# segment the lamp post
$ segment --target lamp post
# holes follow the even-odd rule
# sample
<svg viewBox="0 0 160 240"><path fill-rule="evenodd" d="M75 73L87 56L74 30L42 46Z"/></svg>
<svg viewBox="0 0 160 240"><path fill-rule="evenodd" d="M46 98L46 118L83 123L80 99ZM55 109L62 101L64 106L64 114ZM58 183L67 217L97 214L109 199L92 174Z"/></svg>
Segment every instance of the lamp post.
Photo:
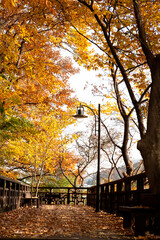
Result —
<svg viewBox="0 0 160 240"><path fill-rule="evenodd" d="M94 114L95 120L95 133L96 135L96 131L97 131L98 131L98 151L97 168L97 174L96 191L96 212L99 212L100 210L100 146L101 148L100 143L100 135L101 131L100 126L100 104L98 104L98 115L96 115L93 109L86 105L81 105L81 103L79 107L77 107L77 111L76 115L75 115L72 117L79 118L86 118L88 117L84 115L84 107L86 107ZM97 121L98 123L98 130L97 130L96 130ZM97 119L97 117L98 118L98 122Z"/></svg>

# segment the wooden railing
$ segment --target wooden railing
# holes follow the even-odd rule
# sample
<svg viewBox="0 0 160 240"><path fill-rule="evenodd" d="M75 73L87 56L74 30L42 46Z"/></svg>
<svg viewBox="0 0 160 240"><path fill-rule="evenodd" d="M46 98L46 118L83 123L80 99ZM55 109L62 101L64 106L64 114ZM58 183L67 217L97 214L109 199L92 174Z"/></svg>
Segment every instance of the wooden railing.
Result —
<svg viewBox="0 0 160 240"><path fill-rule="evenodd" d="M100 209L112 213L118 213L119 206L131 206L150 205L149 199L150 191L147 177L145 173L140 174L103 184L100 185ZM51 203L51 199L53 204L79 204L83 203L96 209L96 186L93 186L89 188L80 188L56 187L39 187L39 197L46 201L46 203ZM153 200L153 195L151 200Z"/></svg>
<svg viewBox="0 0 160 240"><path fill-rule="evenodd" d="M115 181L103 184L100 185L100 209L111 213L118 213L119 206L123 206L125 205L130 206L151 205L149 197L150 193L149 184L148 185L148 180L145 173L141 173L143 174L140 174L125 178ZM87 200L87 204L95 208L96 206L96 186L94 186L89 189L88 190Z"/></svg>
<svg viewBox="0 0 160 240"><path fill-rule="evenodd" d="M152 205L153 197L149 200L150 191L148 181L145 173L125 178L115 181L103 184L100 185L100 209L112 213L118 213L119 206L127 206ZM45 203L60 204L73 204L82 205L80 204L91 206L94 208L96 207L96 186L88 188L56 187L40 187L38 196L40 200ZM0 211L6 211L14 209L21 206L21 201L24 197L27 192L30 192L30 185L24 184L24 183L0 176ZM148 202L151 200L151 203Z"/></svg>
<svg viewBox="0 0 160 240"><path fill-rule="evenodd" d="M87 194L88 188L82 188L64 187L39 187L38 197L39 197L42 203L49 204L66 204L83 205L87 205Z"/></svg>
<svg viewBox="0 0 160 240"><path fill-rule="evenodd" d="M1 176L0 177L0 212L7 211L11 211L9 210L15 209L21 206L21 199L24 197L25 193L30 192L30 185L8 178Z"/></svg>

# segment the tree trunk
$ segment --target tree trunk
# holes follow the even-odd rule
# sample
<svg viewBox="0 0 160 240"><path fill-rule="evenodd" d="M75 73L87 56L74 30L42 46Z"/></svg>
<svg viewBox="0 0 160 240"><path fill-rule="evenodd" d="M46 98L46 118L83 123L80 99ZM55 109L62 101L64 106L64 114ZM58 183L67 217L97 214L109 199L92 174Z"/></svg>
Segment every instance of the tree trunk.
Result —
<svg viewBox="0 0 160 240"><path fill-rule="evenodd" d="M127 145L128 145L129 128L129 116L125 115L124 117L122 114L124 121L124 128L123 139L123 143L121 149L124 162L125 162L126 170L127 175L130 176L133 170L133 165L132 161L129 160L128 149Z"/></svg>
<svg viewBox="0 0 160 240"><path fill-rule="evenodd" d="M138 143L138 148L140 151L144 161L144 164L147 175L149 179L150 186L153 193L159 193L160 195L160 188L159 184L160 180L160 55L157 55L154 59L154 61L151 67L152 83L149 105L148 113L147 130L145 135Z"/></svg>

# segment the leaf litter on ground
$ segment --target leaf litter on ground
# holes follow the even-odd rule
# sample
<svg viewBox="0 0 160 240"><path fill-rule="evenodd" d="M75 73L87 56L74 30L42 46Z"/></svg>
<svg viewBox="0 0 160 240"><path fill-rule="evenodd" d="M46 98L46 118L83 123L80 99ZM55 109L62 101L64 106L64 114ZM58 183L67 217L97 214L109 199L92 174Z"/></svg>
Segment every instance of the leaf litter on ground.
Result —
<svg viewBox="0 0 160 240"><path fill-rule="evenodd" d="M134 237L134 232L130 229L123 229L123 222L122 218L115 215L100 211L101 212L96 212L93 208L86 206L64 205L44 205L39 208L31 207L33 208L21 208L8 212L0 213L0 238L9 238L28 237L33 238L42 237L44 238L56 236L59 237L64 237L83 236L92 238L117 239L139 239Z"/></svg>

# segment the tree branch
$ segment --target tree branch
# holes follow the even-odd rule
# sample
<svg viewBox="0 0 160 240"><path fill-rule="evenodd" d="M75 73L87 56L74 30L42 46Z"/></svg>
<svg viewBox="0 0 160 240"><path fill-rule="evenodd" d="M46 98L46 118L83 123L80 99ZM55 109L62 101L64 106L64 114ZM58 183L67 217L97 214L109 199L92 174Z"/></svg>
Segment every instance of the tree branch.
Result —
<svg viewBox="0 0 160 240"><path fill-rule="evenodd" d="M149 66L152 67L155 61L155 60L154 56L150 50L148 45L147 42L145 30L144 26L144 22L143 22L140 8L139 4L139 0L133 0L133 3L135 15L136 20L139 33L139 38L142 48L143 51L146 57L146 61L147 60Z"/></svg>

